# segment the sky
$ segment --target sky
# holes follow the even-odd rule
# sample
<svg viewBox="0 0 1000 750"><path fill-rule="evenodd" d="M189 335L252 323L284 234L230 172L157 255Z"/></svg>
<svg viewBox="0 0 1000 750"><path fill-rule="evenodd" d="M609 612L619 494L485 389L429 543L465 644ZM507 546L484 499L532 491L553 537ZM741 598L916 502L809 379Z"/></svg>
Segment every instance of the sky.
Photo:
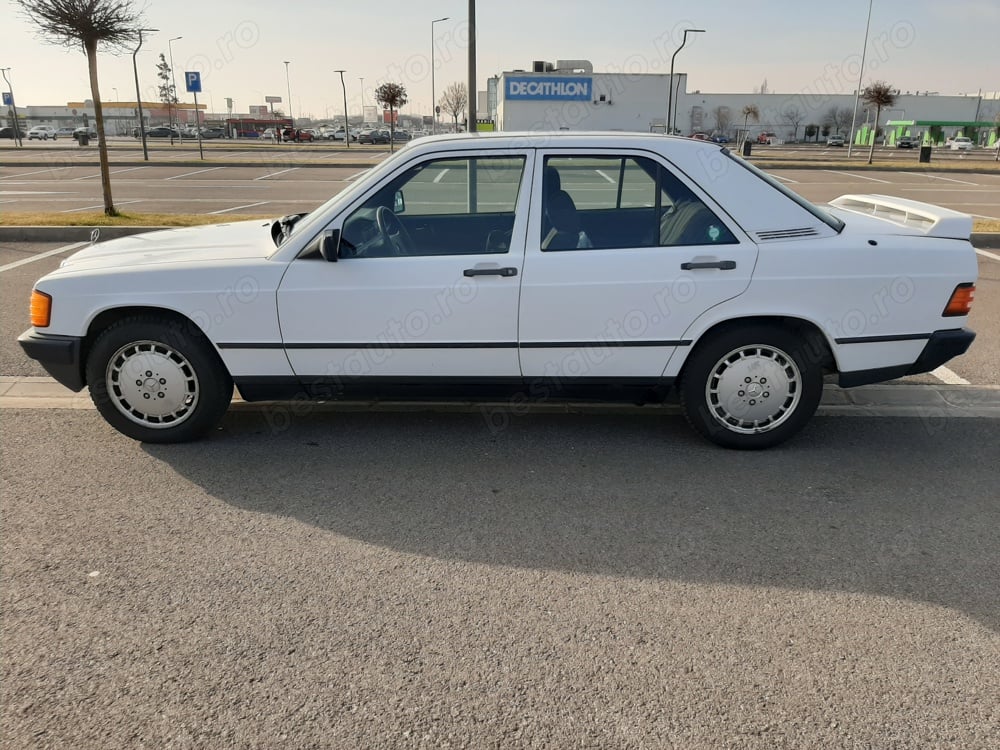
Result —
<svg viewBox="0 0 1000 750"><path fill-rule="evenodd" d="M431 113L431 49L433 28L436 96L451 82L467 80L468 0L295 0L286 3L261 0L135 0L146 27L160 30L148 35L137 58L143 101L156 101L156 62L171 46L180 99L185 102L183 71L201 71L203 92L198 101L224 113L226 97L234 98L234 111L246 112L251 104L263 105L265 96L291 97L291 115L324 119L343 114L343 94L336 69L343 69L349 112L360 115L362 102L371 106L375 86L388 80L404 84L410 99L402 113ZM817 4L806 0L718 0L702 2L663 0L534 0L479 1L477 5L477 85L483 91L488 77L506 70L531 69L532 60L591 60L596 72L667 73L685 28L702 28L676 57L676 72L687 72L689 89L721 93L752 93L766 81L769 92L793 94L823 88L832 93L852 93L857 83L869 0L839 0ZM951 95L1000 90L1000 0L874 0L863 84L880 79L903 91L932 91ZM46 43L13 0L2 0L10 5L0 29L0 67L8 67L17 105L62 105L91 98L86 59L81 50ZM132 55L101 50L98 63L102 100L135 101Z"/></svg>

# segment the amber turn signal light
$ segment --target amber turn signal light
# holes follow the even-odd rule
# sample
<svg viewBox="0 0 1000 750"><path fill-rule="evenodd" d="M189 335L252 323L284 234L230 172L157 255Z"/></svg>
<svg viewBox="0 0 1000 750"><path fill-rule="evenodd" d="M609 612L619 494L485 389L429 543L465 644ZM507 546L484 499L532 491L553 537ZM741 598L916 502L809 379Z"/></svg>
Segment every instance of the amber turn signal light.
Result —
<svg viewBox="0 0 1000 750"><path fill-rule="evenodd" d="M968 315L971 309L976 287L973 283L964 283L958 285L954 290L942 314L943 317L963 316Z"/></svg>
<svg viewBox="0 0 1000 750"><path fill-rule="evenodd" d="M30 306L30 317L32 326L39 328L48 327L50 323L51 311L51 296L37 290L33 290L31 295Z"/></svg>

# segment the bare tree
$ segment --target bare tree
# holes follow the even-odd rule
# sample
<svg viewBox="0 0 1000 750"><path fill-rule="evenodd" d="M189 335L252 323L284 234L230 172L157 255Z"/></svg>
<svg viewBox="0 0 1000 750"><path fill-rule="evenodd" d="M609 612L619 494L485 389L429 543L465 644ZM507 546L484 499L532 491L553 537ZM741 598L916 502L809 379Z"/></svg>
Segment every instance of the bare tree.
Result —
<svg viewBox="0 0 1000 750"><path fill-rule="evenodd" d="M782 118L787 124L793 127L793 140L797 140L797 132L799 127L805 118L805 114L798 108L794 106L787 106L781 113Z"/></svg>
<svg viewBox="0 0 1000 750"><path fill-rule="evenodd" d="M834 133L841 134L849 129L853 118L853 109L846 107L839 108L833 105L826 113L823 117L822 124L830 129Z"/></svg>
<svg viewBox="0 0 1000 750"><path fill-rule="evenodd" d="M69 47L80 47L87 57L92 98L94 104L105 215L112 216L119 214L113 205L102 105L97 74L97 51L99 46L116 51L137 38L138 30L141 26L141 12L134 9L131 0L16 0L24 16L38 27L40 34L47 42Z"/></svg>
<svg viewBox="0 0 1000 750"><path fill-rule="evenodd" d="M163 53L160 53L157 65L157 76L160 82L157 89L160 101L167 105L168 109L169 125L173 130L174 124L173 108L179 101L176 95L176 89L172 82L172 70ZM171 134L171 144L173 144L173 137Z"/></svg>
<svg viewBox="0 0 1000 750"><path fill-rule="evenodd" d="M730 108L727 106L721 105L723 106L718 106L712 111L716 122L716 128L720 134L725 135L730 128L732 121L732 116Z"/></svg>
<svg viewBox="0 0 1000 750"><path fill-rule="evenodd" d="M395 116L395 112L408 102L406 88L397 83L388 82L379 86L375 91L375 97L377 102L390 109L390 151L394 149Z"/></svg>
<svg viewBox="0 0 1000 750"><path fill-rule="evenodd" d="M440 103L441 107L453 117L454 124L457 131L458 116L464 112L468 103L468 91L465 82L455 82L446 87L441 96Z"/></svg>
<svg viewBox="0 0 1000 750"><path fill-rule="evenodd" d="M890 108L895 102L896 96L894 91L890 85L883 81L876 81L864 89L862 93L862 98L868 105L876 107L875 122L875 129L878 130L878 125L882 108ZM874 135L871 141L868 160L868 165L872 164L875 141Z"/></svg>
<svg viewBox="0 0 1000 750"><path fill-rule="evenodd" d="M747 104L742 108L741 113L744 117L744 125L740 142L740 148L744 144L748 137L748 130L747 126L750 121L758 123L760 119L760 112L757 104Z"/></svg>

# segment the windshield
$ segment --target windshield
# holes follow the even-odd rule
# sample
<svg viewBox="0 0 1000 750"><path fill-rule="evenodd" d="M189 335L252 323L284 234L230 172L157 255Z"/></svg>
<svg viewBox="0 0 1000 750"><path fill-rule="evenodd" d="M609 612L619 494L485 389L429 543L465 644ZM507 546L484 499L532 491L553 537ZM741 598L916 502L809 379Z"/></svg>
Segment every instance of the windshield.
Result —
<svg viewBox="0 0 1000 750"><path fill-rule="evenodd" d="M738 158L725 148L724 153L732 160L753 173L759 178L800 206L840 234L845 225L845 222L808 201L771 176L750 163Z"/></svg>

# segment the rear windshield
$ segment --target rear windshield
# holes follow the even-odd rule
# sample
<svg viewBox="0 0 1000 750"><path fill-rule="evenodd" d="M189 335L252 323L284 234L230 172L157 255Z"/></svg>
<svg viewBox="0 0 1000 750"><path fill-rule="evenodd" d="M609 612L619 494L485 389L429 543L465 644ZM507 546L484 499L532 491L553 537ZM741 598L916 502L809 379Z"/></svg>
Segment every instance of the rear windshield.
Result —
<svg viewBox="0 0 1000 750"><path fill-rule="evenodd" d="M724 153L736 163L750 171L759 178L806 210L815 217L839 233L845 227L845 222L808 201L771 176L745 160L738 158L727 149L723 149Z"/></svg>

